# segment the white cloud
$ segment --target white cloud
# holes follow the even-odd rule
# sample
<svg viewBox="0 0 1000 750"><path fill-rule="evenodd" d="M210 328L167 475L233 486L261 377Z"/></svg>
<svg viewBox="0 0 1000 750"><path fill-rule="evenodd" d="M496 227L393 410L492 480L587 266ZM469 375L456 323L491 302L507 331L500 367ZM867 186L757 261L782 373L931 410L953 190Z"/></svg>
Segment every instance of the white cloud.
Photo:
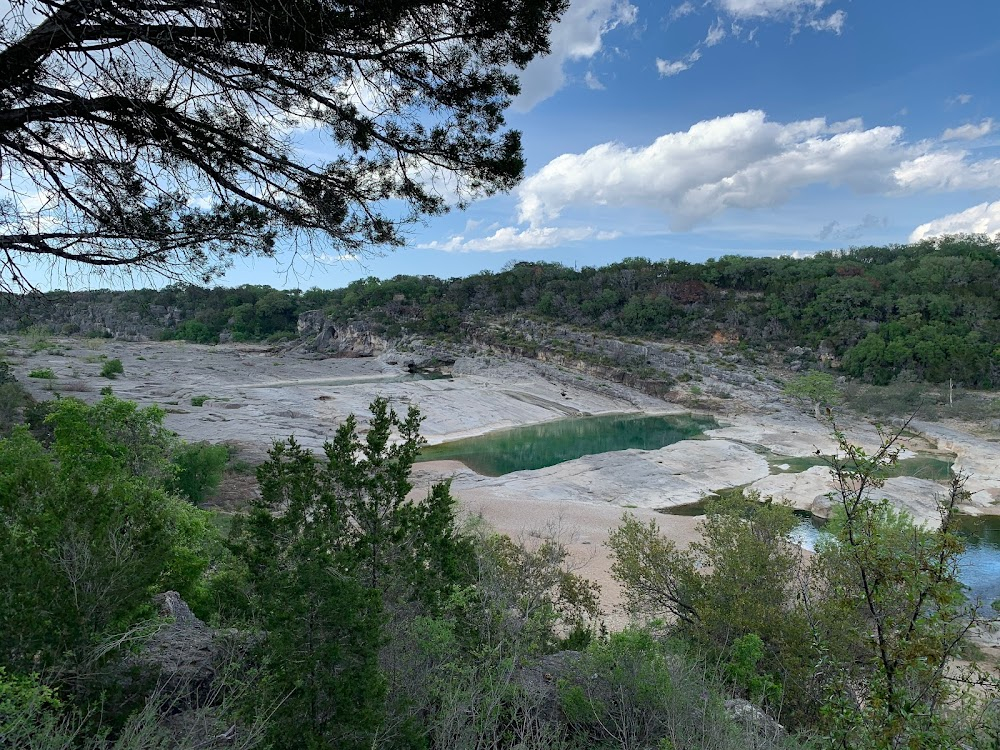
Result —
<svg viewBox="0 0 1000 750"><path fill-rule="evenodd" d="M569 8L552 30L551 41L551 51L548 55L533 59L520 75L521 91L514 101L513 108L517 111L527 111L559 90L565 83L564 67L567 62L592 58L601 50L604 35L619 26L633 24L636 18L637 8L626 0L572 0Z"/></svg>
<svg viewBox="0 0 1000 750"><path fill-rule="evenodd" d="M557 247L566 243L591 239L604 241L614 239L620 236L619 232L598 231L591 227L530 227L523 229L507 226L497 229L491 236L476 238L468 238L462 235L456 235L443 242L434 241L417 246L422 249L442 250L449 252L504 252L537 249L545 249Z"/></svg>
<svg viewBox="0 0 1000 750"><path fill-rule="evenodd" d="M687 0L685 2L671 9L669 16L670 21L674 21L689 15L696 13L696 9L693 3Z"/></svg>
<svg viewBox="0 0 1000 750"><path fill-rule="evenodd" d="M661 77L671 77L689 69L694 62L701 58L701 48L710 48L719 44L728 36L748 42L753 42L760 23L785 23L791 25L794 33L804 28L841 35L848 15L841 9L826 14L830 0L706 0L702 7L714 7L718 14L714 24L710 26L704 38L687 57L674 60L656 58L656 66ZM670 20L695 13L697 9L689 1L671 11ZM744 37L745 21L754 25ZM729 31L725 31L728 23Z"/></svg>
<svg viewBox="0 0 1000 750"><path fill-rule="evenodd" d="M826 18L812 19L808 21L808 26L813 29L819 31L827 31L839 35L842 33L847 15L843 10L837 10Z"/></svg>
<svg viewBox="0 0 1000 750"><path fill-rule="evenodd" d="M942 136L942 140L974 140L982 137L990 133L993 128L993 122L992 118L987 118L978 125L970 124L966 124L945 130Z"/></svg>
<svg viewBox="0 0 1000 750"><path fill-rule="evenodd" d="M966 93L957 95L948 101L949 104L954 104L965 105L971 102L973 98L973 95Z"/></svg>
<svg viewBox="0 0 1000 750"><path fill-rule="evenodd" d="M983 203L958 213L948 215L919 226L910 234L909 242L917 242L932 237L950 234L962 234L969 233L993 235L1000 232L1000 201L990 203Z"/></svg>
<svg viewBox="0 0 1000 750"><path fill-rule="evenodd" d="M323 265L340 265L357 262L363 259L359 255L347 252L334 255L327 253L322 253L315 255L313 259L317 262Z"/></svg>
<svg viewBox="0 0 1000 750"><path fill-rule="evenodd" d="M819 12L828 4L826 0L716 0L716 4L724 11L735 18L746 19L777 19L800 18L813 16Z"/></svg>
<svg viewBox="0 0 1000 750"><path fill-rule="evenodd" d="M724 27L721 19L717 19L716 24L709 28L706 37L702 43L707 47L711 47L716 45L719 43L726 37L727 33Z"/></svg>
<svg viewBox="0 0 1000 750"><path fill-rule="evenodd" d="M657 58L655 62L658 72L661 77L671 77L689 69L693 63L699 60L701 56L700 52L695 50L684 58L676 61L670 61Z"/></svg>
<svg viewBox="0 0 1000 750"><path fill-rule="evenodd" d="M585 74L584 82L587 87L592 90L601 90L606 89L604 85L591 70Z"/></svg>
<svg viewBox="0 0 1000 750"><path fill-rule="evenodd" d="M931 142L907 143L903 138L903 129L897 125L866 128L859 118L830 124L823 118L783 123L768 121L763 111L750 111L696 123L686 131L665 134L647 146L630 148L617 143L602 143L582 153L561 155L522 182L517 191L519 221L535 226L545 226L569 207L649 207L666 215L673 229L687 229L729 209L754 209L778 206L807 185L846 186L858 192L896 195L926 190L943 191L1000 186L1000 159L974 160L967 151L945 149Z"/></svg>
<svg viewBox="0 0 1000 750"><path fill-rule="evenodd" d="M923 190L944 191L971 189L979 189L1000 186L1000 159L969 160L967 151L949 151L928 152L904 161L893 171L893 175L900 189L904 192L911 192Z"/></svg>
<svg viewBox="0 0 1000 750"><path fill-rule="evenodd" d="M666 134L644 148L629 148L613 143L600 144L582 154L563 154L524 181L518 190L520 219L536 225L554 217L570 205L645 205L666 213L676 228L687 228L730 207L749 208L778 205L795 189L813 183L850 184L863 191L889 187L888 169L901 161L897 153L902 132L899 127L878 127L863 131L857 121L853 130L840 123L834 128L821 118L784 124L767 121L762 111L751 111L699 122L686 131Z"/></svg>

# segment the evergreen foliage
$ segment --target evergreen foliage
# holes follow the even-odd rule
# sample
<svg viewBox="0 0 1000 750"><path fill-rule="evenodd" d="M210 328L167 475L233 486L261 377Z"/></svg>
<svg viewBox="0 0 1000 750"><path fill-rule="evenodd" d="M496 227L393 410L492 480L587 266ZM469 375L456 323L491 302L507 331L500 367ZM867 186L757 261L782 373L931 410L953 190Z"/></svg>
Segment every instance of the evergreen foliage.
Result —
<svg viewBox="0 0 1000 750"><path fill-rule="evenodd" d="M316 241L333 244L336 254L402 244L402 226L447 208L433 184L446 176L464 199L511 188L524 172L519 133L506 129L502 112L518 89L517 70L548 49L549 30L567 5L559 0L531 0L341 4L316 0L290 0L281 3L156 0L138 5L122 1L61 0L36 7L14 2L4 11L0 34L0 159L13 186L4 206L7 228L0 237L0 288L29 288L18 266L38 256L66 264L206 280L220 273L234 256L273 255L283 239L300 252ZM297 128L315 128L328 141L328 158L319 161L298 151L293 134ZM50 197L39 207L22 198L36 192Z"/></svg>

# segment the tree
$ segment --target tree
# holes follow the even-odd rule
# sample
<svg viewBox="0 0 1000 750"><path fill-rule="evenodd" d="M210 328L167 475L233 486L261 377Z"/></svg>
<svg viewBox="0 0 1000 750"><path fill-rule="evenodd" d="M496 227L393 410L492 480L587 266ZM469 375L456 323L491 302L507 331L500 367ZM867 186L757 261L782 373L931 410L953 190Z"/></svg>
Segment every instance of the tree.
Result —
<svg viewBox="0 0 1000 750"><path fill-rule="evenodd" d="M954 529L958 505L968 500L963 477L953 476L948 493L940 502L941 524L936 528L922 528L875 493L884 482L885 470L897 461L901 449L897 442L905 424L896 433L882 433L881 445L871 454L849 442L840 430L835 431L840 451L830 462L837 489L831 496L839 517L836 539L820 546L812 569L813 591L802 599L817 641L818 671L826 694L823 713L833 747L912 748L964 748L977 734L978 726L964 727L961 706L996 700L998 683L974 664L961 669L954 661L960 657L969 632L986 624L980 602L967 600L958 577L959 557L965 546Z"/></svg>
<svg viewBox="0 0 1000 750"><path fill-rule="evenodd" d="M371 404L372 417L365 438L359 437L356 418L348 417L325 448L324 462L291 440L274 445L269 460L258 469L261 496L248 516L235 521L230 544L247 576L239 584L249 596L251 617L268 632L262 648L269 689L263 699L278 702L271 728L273 747L372 747L397 729L387 711L392 676L383 666L389 633L405 619L436 614L457 584L466 580L464 559L471 559L471 544L455 529L454 502L445 483L434 486L422 503L408 501L410 471L421 444L418 411L412 406L404 419L399 417L381 397Z"/></svg>
<svg viewBox="0 0 1000 750"><path fill-rule="evenodd" d="M0 443L0 568L5 572L0 584L0 653L3 663L20 672L47 670L63 678L93 678L93 667L122 650L99 647L106 638L117 640L140 620L152 614L150 599L154 593L173 588L188 597L207 563L206 551L211 532L202 513L164 490L163 483L171 473L163 452L171 437L161 425L163 413L157 408L138 409L135 404L107 397L92 407L74 399L61 399L46 419L53 430L51 446L42 445L21 425Z"/></svg>
<svg viewBox="0 0 1000 750"><path fill-rule="evenodd" d="M336 3L331 0L244 1L166 0L54 0L37 5L18 0L10 4L0 31L0 154L5 182L0 202L0 282L8 289L29 286L20 267L31 260L207 279L217 275L235 255L272 255L284 239L297 249L326 235L338 254L402 244L402 227L421 216L445 211L444 186L461 198L512 188L524 170L518 132L506 130L502 112L518 89L516 71L548 48L549 28L567 6L566 0L456 0L406 0L394 3ZM314 128L325 136L327 154L322 160L296 152L295 133Z"/></svg>
<svg viewBox="0 0 1000 750"><path fill-rule="evenodd" d="M800 375L787 381L784 389L786 393L798 399L811 402L816 418L821 419L821 408L833 406L840 402L841 396L832 374L814 371L806 374Z"/></svg>
<svg viewBox="0 0 1000 750"><path fill-rule="evenodd" d="M984 730L999 688L996 679L968 661L967 638L976 627L989 627L978 602L967 601L957 572L964 545L954 529L956 509L966 498L962 477L954 478L947 496L940 502L941 522L937 528L922 528L877 495L888 469L897 461L901 429L883 434L879 447L871 453L850 443L835 426L839 450L829 462L837 490L830 497L839 515L832 523L833 533L806 563L790 550L791 509L767 503L752 511L733 504L710 510L701 528L704 540L681 552L659 535L656 527L629 518L608 540L615 559L612 571L623 583L628 601L641 612L675 616L674 631L716 663L725 661L725 676L748 695L774 707L779 696L785 723L820 731L824 747L862 749L992 747L995 729Z"/></svg>

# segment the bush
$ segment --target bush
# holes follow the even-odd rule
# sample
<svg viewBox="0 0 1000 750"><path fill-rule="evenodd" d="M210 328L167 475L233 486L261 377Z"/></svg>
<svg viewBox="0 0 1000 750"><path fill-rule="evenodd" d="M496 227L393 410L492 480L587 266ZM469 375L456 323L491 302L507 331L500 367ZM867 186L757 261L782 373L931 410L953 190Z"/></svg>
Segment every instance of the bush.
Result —
<svg viewBox="0 0 1000 750"><path fill-rule="evenodd" d="M218 488L229 457L228 448L224 445L215 445L207 443L198 443L190 444L184 443L174 452L173 463L178 472L171 485L172 490L195 504L199 503Z"/></svg>
<svg viewBox="0 0 1000 750"><path fill-rule="evenodd" d="M13 382L16 382L16 378L10 368L9 364L1 360L0 361L0 385Z"/></svg>
<svg viewBox="0 0 1000 750"><path fill-rule="evenodd" d="M105 378L114 379L120 374L124 372L123 366L120 359L112 359L105 362L101 370L100 375Z"/></svg>
<svg viewBox="0 0 1000 750"><path fill-rule="evenodd" d="M750 745L725 715L722 698L705 677L704 670L680 651L673 652L644 629L632 628L611 635L608 640L595 643L582 655L570 677L560 682L560 701L562 710L580 747L653 748L714 748L718 750L769 746L765 743Z"/></svg>
<svg viewBox="0 0 1000 750"><path fill-rule="evenodd" d="M6 436L16 424L20 424L22 420L22 409L32 402L32 398L19 383L9 381L0 383L0 436Z"/></svg>
<svg viewBox="0 0 1000 750"><path fill-rule="evenodd" d="M201 407L212 397L205 395L200 395L191 397L191 405L194 407Z"/></svg>
<svg viewBox="0 0 1000 750"><path fill-rule="evenodd" d="M28 375L29 378L44 379L55 379L56 377L52 369L50 368L39 368L31 371Z"/></svg>

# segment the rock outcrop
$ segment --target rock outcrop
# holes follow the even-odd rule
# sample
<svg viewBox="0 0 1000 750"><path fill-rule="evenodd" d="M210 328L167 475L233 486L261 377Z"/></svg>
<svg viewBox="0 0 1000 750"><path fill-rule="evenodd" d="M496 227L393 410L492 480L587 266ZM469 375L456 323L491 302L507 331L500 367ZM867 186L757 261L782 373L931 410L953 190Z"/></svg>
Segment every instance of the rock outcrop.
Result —
<svg viewBox="0 0 1000 750"><path fill-rule="evenodd" d="M369 324L358 321L343 323L334 322L321 311L316 310L303 313L298 317L297 332L305 348L321 353L345 357L372 357L383 353L389 349L390 345L389 341L375 332Z"/></svg>

